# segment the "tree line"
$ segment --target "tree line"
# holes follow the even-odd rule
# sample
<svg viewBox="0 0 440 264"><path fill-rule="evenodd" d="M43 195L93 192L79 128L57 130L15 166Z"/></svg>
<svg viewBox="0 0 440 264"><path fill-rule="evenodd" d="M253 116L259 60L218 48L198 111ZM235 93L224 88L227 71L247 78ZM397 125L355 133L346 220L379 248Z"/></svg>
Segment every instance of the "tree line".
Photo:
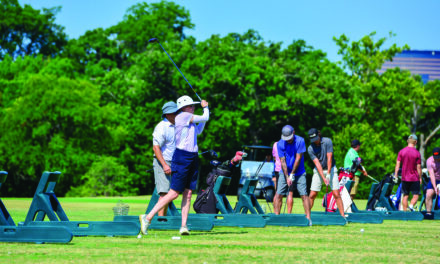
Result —
<svg viewBox="0 0 440 264"><path fill-rule="evenodd" d="M185 33L194 26L186 9L173 2L139 3L128 9L122 21L112 27L92 29L76 39L68 39L63 27L54 23L59 7L37 10L28 5L21 6L17 0L0 0L0 169L10 172L6 184L2 188L2 196L32 196L42 172L46 170L63 172L56 191L59 196L135 195L151 193L154 187L153 175L145 171L152 167L152 131L161 118L161 108L164 103L186 94L196 98L188 85L158 44L147 44L150 38L157 37L201 97L210 103L211 118L199 140L199 149L215 149L225 160L246 144L270 145L279 140L282 126L289 124L295 128L296 134L305 137L308 146L307 130L313 127L321 130L322 135L333 139L337 166L341 166L352 139L356 138L363 142L360 154L370 175L380 178L393 170L398 151L406 145L406 139L410 133L416 133L423 143L418 145L424 159L430 156L432 149L440 144L439 125L440 81L435 81L424 84L419 77L400 69L390 69L380 75L376 72L385 61L409 47L393 45L384 48L386 42L392 40L393 34L379 39L374 32L354 42L344 35L333 37L343 61L335 63L328 60L325 53L307 44L305 40L295 39L285 49L280 42L265 41L261 35L251 29L243 33L231 33L225 36L214 35L202 42ZM367 197L371 182L364 180L360 185L359 196ZM306 171L311 175L312 164L306 157ZM207 172L207 162L203 160L202 173Z"/></svg>

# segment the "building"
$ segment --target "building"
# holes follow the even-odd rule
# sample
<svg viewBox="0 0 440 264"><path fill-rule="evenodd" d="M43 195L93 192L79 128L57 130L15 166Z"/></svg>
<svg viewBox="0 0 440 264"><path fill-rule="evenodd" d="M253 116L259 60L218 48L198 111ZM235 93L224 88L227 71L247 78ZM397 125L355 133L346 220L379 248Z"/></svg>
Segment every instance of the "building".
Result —
<svg viewBox="0 0 440 264"><path fill-rule="evenodd" d="M395 55L391 61L386 61L378 72L380 74L384 72L388 69L394 68L398 67L403 70L409 70L412 74L416 74L421 76L423 82L426 83L433 80L440 80L440 51L423 51L409 50Z"/></svg>

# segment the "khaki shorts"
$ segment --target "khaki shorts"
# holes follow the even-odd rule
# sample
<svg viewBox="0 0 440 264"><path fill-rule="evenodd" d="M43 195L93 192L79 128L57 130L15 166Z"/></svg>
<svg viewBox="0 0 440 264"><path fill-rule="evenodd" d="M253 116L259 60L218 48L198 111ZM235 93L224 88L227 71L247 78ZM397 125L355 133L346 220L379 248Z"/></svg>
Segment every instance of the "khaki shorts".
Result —
<svg viewBox="0 0 440 264"><path fill-rule="evenodd" d="M331 190L339 190L338 171L335 166L333 167L332 167L330 175L328 175L328 171L327 170L323 170L324 175L326 178L330 178L329 183ZM311 186L311 191L315 191L317 192L321 191L322 186L324 182L323 181L316 168L314 168Z"/></svg>
<svg viewBox="0 0 440 264"><path fill-rule="evenodd" d="M359 176L355 176L354 181L354 185L351 190L350 194L352 195L356 195L357 193L357 191L360 179Z"/></svg>
<svg viewBox="0 0 440 264"><path fill-rule="evenodd" d="M160 162L155 158L153 160L153 166L156 189L156 190L158 194L163 193L167 193L170 189L170 180L171 176L165 174L162 166ZM165 161L169 166L171 165L171 161Z"/></svg>

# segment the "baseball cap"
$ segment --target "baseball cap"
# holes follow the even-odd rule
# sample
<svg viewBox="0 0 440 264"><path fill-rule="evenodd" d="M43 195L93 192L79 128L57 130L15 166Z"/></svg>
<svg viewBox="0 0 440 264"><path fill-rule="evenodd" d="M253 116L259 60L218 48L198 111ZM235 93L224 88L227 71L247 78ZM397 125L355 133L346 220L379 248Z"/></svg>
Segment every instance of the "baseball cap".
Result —
<svg viewBox="0 0 440 264"><path fill-rule="evenodd" d="M361 144L361 143L358 139L354 139L353 141L352 139L351 146L354 147L362 145Z"/></svg>
<svg viewBox="0 0 440 264"><path fill-rule="evenodd" d="M283 140L288 141L292 139L294 135L293 136L294 129L293 127L289 125L285 125L282 129L282 133L281 138Z"/></svg>
<svg viewBox="0 0 440 264"><path fill-rule="evenodd" d="M313 142L314 142L318 140L319 138L319 133L317 129L313 128L311 128L308 132L309 137L312 143Z"/></svg>
<svg viewBox="0 0 440 264"><path fill-rule="evenodd" d="M416 141L418 140L417 136L415 134L411 134L408 138L408 139L412 139Z"/></svg>
<svg viewBox="0 0 440 264"><path fill-rule="evenodd" d="M172 114L177 112L178 111L177 104L174 102L170 101L166 103L165 103L162 108L162 118L166 117L165 116L165 114Z"/></svg>
<svg viewBox="0 0 440 264"><path fill-rule="evenodd" d="M198 104L201 102L194 102L192 98L186 95L185 96L181 96L181 97L177 99L177 108L180 109L186 106L191 105Z"/></svg>
<svg viewBox="0 0 440 264"><path fill-rule="evenodd" d="M440 157L440 148L438 147L437 147L433 149L433 155L435 159L439 159Z"/></svg>

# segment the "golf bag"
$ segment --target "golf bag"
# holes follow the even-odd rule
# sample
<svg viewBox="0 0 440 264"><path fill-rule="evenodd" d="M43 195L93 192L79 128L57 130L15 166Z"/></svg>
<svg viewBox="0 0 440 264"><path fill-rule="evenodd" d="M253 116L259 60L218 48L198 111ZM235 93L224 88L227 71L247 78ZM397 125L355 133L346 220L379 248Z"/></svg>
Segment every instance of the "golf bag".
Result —
<svg viewBox="0 0 440 264"><path fill-rule="evenodd" d="M356 172L362 167L361 163L362 159L358 157L352 161L352 165L350 168L346 168L340 167L338 173L339 189L342 200L343 200L344 210L345 212L349 208L352 203L352 201L349 193L345 186L348 180L350 180L354 178ZM336 201L333 196L333 192L329 192L324 195L323 200L323 204L322 202L323 207L327 207L325 211L332 212L336 212L337 207L336 205Z"/></svg>
<svg viewBox="0 0 440 264"><path fill-rule="evenodd" d="M382 189L385 184L385 183L389 183L393 184L393 177L395 177L391 174L386 174L382 180L380 181L378 185L374 191L373 196L369 201L367 205L367 210L371 211L375 210L375 207L380 197L382 190ZM388 197L389 200L390 198L390 203L392 203L391 198Z"/></svg>
<svg viewBox="0 0 440 264"><path fill-rule="evenodd" d="M206 182L207 182L208 186L205 190L200 190L194 203L193 207L196 213L207 214L216 214L220 211L216 207L216 202L217 204L216 198L214 194L214 187L218 176L224 176L229 177L232 173L233 169L235 165L231 163L231 160L228 160L218 166L219 162L215 163L216 162L210 162L214 167L210 173L208 174Z"/></svg>

